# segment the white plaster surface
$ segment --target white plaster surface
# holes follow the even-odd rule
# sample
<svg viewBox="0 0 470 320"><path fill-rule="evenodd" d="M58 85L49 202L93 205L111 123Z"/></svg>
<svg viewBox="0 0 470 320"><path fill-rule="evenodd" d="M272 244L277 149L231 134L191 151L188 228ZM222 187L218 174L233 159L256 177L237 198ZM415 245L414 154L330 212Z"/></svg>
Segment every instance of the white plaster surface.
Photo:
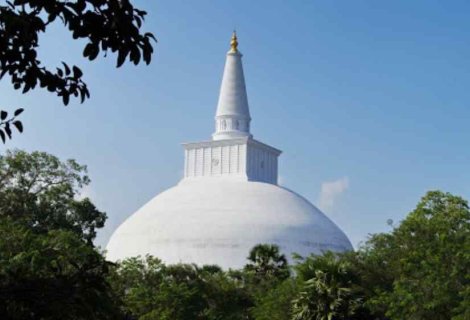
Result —
<svg viewBox="0 0 470 320"><path fill-rule="evenodd" d="M229 179L204 177L199 179L185 179L176 186L156 196L128 219L115 231L107 246L107 258L114 261L133 256L151 254L168 263L176 263L217 264L225 268L235 268L244 266L250 249L255 245L261 243L274 243L279 245L283 253L290 258L293 252L306 255L327 250L339 251L352 250L352 246L343 232L317 208L300 196L284 188L272 184Z"/></svg>
<svg viewBox="0 0 470 320"><path fill-rule="evenodd" d="M221 86L218 104L217 108L216 117L223 116L236 116L244 118L250 118L245 82L241 58L242 54L238 53L227 53L223 76Z"/></svg>
<svg viewBox="0 0 470 320"><path fill-rule="evenodd" d="M250 133L250 117L240 52L228 52L216 115L216 130L211 141L184 144L185 152L184 179L176 186L158 195L127 219L113 234L107 246L107 258L114 261L139 255L151 254L169 263L217 264L225 268L235 268L244 266L250 249L258 243L277 243L288 258L295 252L303 256L328 250L337 251L352 250L352 246L343 232L317 208L300 196L284 188L277 186L279 150L253 139Z"/></svg>
<svg viewBox="0 0 470 320"><path fill-rule="evenodd" d="M278 174L278 157L282 151L248 137L221 140L216 140L183 144L185 152L184 178L201 177L230 177L252 181L257 181L277 184Z"/></svg>
<svg viewBox="0 0 470 320"><path fill-rule="evenodd" d="M213 140L220 140L227 139L250 136L250 123L251 119L250 115L242 62L242 55L238 52L229 52L227 54L216 113L215 122L216 129L213 135Z"/></svg>

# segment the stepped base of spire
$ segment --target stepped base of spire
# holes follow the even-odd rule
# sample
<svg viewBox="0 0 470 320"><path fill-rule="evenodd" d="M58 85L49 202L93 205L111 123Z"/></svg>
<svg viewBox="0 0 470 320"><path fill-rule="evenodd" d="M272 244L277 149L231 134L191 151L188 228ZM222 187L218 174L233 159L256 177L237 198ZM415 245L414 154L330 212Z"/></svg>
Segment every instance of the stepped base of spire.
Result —
<svg viewBox="0 0 470 320"><path fill-rule="evenodd" d="M218 132L213 134L212 136L212 140L216 141L221 140L225 140L243 138L252 138L252 136L250 133L238 131L226 131L224 132Z"/></svg>
<svg viewBox="0 0 470 320"><path fill-rule="evenodd" d="M215 119L216 132L212 136L214 140L220 140L237 138L244 137L253 137L250 133L250 118L240 118L232 116L220 116Z"/></svg>

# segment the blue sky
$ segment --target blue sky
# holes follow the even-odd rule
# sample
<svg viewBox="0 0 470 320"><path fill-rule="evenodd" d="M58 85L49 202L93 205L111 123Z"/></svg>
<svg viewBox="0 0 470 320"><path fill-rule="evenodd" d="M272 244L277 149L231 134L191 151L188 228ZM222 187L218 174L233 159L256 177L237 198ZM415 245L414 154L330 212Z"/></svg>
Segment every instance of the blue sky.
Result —
<svg viewBox="0 0 470 320"><path fill-rule="evenodd" d="M3 107L26 107L23 117L25 133L14 137L5 147L46 151L64 158L74 158L88 166L92 183L84 192L110 216L106 228L99 234L98 243L104 245L114 229L129 215L158 193L176 184L182 176L183 154L180 142L207 140L213 131L213 120L224 62L232 30L237 29L244 65L252 120L252 132L256 138L283 150L280 161L281 183L323 207L325 212L345 231L355 246L370 233L388 230L387 218L397 222L404 218L427 190L442 189L470 199L470 104L470 26L468 1L202 1L141 1L134 3L149 12L144 29L154 32L159 41L151 65L115 67L115 57L110 54L91 63L80 57L84 43L73 41L67 32L58 26L41 38L40 54L45 64L52 67L65 61L79 65L91 90L91 99L82 105L75 102L65 108L59 99L39 89L24 96L14 90L7 81L0 82L0 100Z"/></svg>

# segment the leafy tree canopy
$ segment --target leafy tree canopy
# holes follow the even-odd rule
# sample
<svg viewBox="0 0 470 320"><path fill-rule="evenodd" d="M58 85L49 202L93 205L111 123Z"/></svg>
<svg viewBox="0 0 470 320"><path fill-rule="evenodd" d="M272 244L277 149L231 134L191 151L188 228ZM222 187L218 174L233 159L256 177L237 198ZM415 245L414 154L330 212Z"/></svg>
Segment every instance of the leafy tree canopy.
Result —
<svg viewBox="0 0 470 320"><path fill-rule="evenodd" d="M364 294L358 284L358 278L350 264L340 255L335 254L330 251L322 255L313 255L307 258L295 267L301 286L300 291L296 299L293 300L293 320L307 320L311 319L322 320L362 320L373 319L362 306L364 298Z"/></svg>
<svg viewBox="0 0 470 320"><path fill-rule="evenodd" d="M30 153L23 151L16 150L14 151L7 151L5 155L0 156L0 216L9 216L24 223L37 232L45 232L55 229L69 230L75 233L90 244L96 235L96 230L104 226L106 214L98 210L89 198L77 199L81 188L89 183L90 179L86 174L86 167L79 164L73 160L61 161L55 156L42 152L34 152Z"/></svg>
<svg viewBox="0 0 470 320"><path fill-rule="evenodd" d="M247 258L249 262L245 267L245 271L254 275L257 280L261 281L270 279L283 280L289 277L290 273L287 260L284 254L281 254L279 247L277 245L269 244L259 244L252 248Z"/></svg>
<svg viewBox="0 0 470 320"><path fill-rule="evenodd" d="M470 312L469 294L470 290L470 211L467 201L451 194L438 191L431 191L426 194L405 220L390 233L373 235L364 248L360 250L355 260L356 266L359 272L365 288L369 288L370 298L366 304L373 310L383 313L391 319L425 319L446 320L451 319L460 320L467 319Z"/></svg>
<svg viewBox="0 0 470 320"><path fill-rule="evenodd" d="M250 303L248 296L238 285L237 281L232 279L218 267L206 266L200 268L194 265L182 264L166 266L159 260L151 256L144 258L131 258L121 262L111 277L110 282L124 303L123 311L130 317L142 320L146 319L159 320L184 320L188 319L213 320L219 319L236 320L248 319L246 317Z"/></svg>
<svg viewBox="0 0 470 320"><path fill-rule="evenodd" d="M292 319L293 315L293 310L292 301L298 296L299 290L299 284L296 278L289 278L273 286L257 295L254 305L249 312L255 320L279 320Z"/></svg>
<svg viewBox="0 0 470 320"><path fill-rule="evenodd" d="M405 319L468 320L470 313L470 211L466 201L459 197L437 191L428 192L409 215L389 233L375 234L355 253L313 255L299 260L291 274L285 257L276 245L258 244L250 252L247 265L242 269L225 271L217 266L199 266L188 264L166 265L155 257L133 258L111 265L93 245L96 230L104 225L106 215L95 208L89 199L77 200L81 188L90 182L85 167L72 160L60 161L57 157L41 152L30 153L16 150L0 156L0 319L94 319L187 320L265 320L269 319L318 320L397 320Z"/></svg>
<svg viewBox="0 0 470 320"><path fill-rule="evenodd" d="M0 319L68 319L77 320L100 319L118 319L120 315L117 300L106 280L109 267L102 255L72 232L61 230L54 230L43 233L36 233L26 226L15 221L10 217L0 217Z"/></svg>

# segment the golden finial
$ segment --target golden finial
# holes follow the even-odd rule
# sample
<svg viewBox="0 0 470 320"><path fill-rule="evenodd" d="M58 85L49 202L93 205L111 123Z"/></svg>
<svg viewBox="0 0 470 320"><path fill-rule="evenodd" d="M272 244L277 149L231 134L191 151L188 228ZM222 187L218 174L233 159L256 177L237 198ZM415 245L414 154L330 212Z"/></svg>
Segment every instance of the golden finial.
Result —
<svg viewBox="0 0 470 320"><path fill-rule="evenodd" d="M233 31L232 37L231 40L231 48L230 52L233 53L239 52L238 51L238 41L236 33L236 31Z"/></svg>

